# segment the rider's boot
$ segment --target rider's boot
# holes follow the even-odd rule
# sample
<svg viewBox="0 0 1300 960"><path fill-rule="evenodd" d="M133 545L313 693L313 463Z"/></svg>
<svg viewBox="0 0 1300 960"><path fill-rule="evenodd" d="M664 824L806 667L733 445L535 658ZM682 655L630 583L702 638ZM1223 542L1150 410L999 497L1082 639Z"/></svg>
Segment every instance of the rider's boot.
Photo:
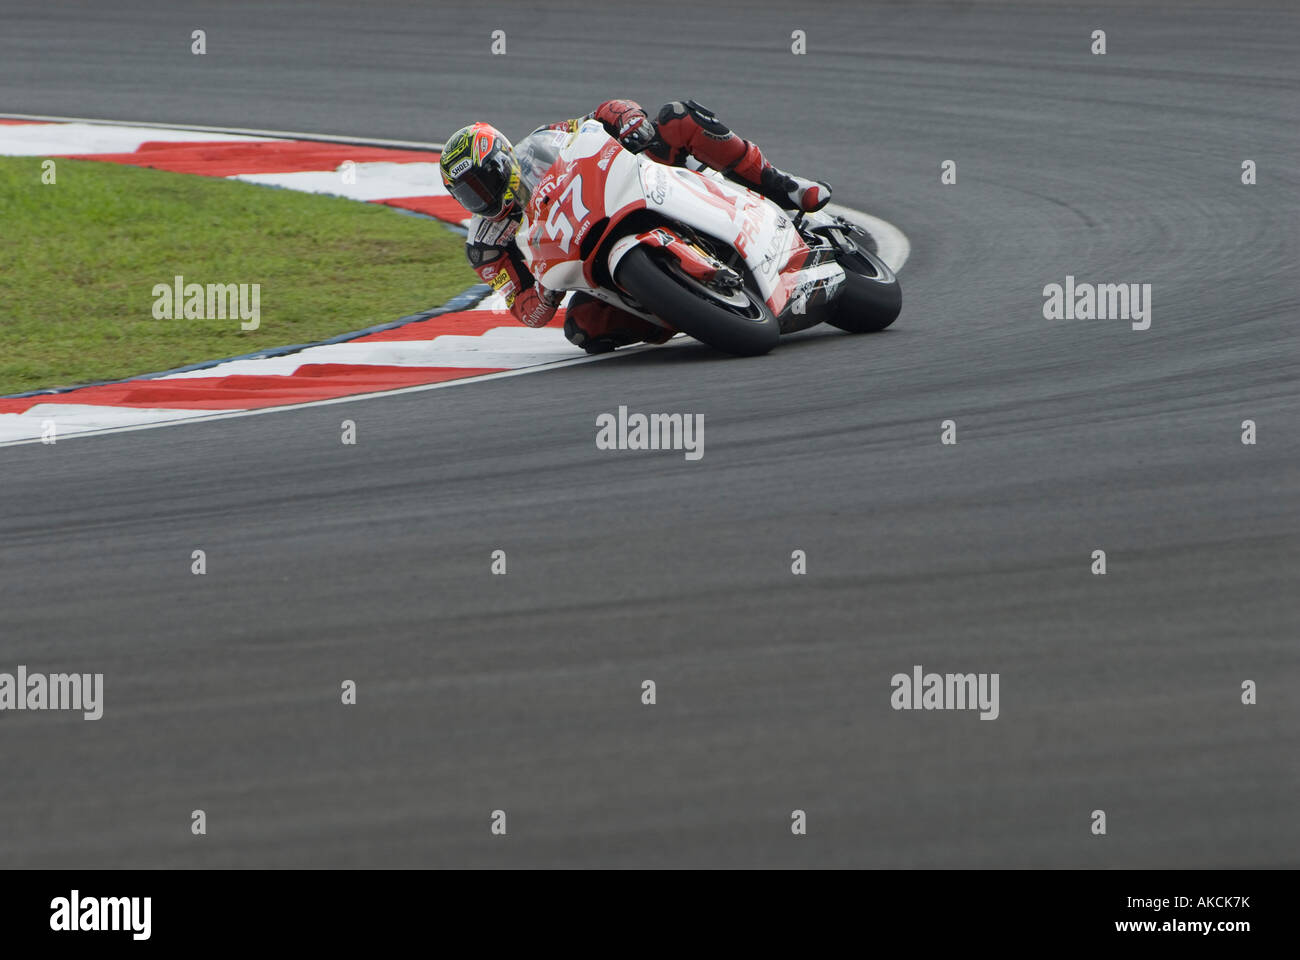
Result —
<svg viewBox="0 0 1300 960"><path fill-rule="evenodd" d="M566 310L564 333L570 342L591 354L608 352L622 346L645 342L655 344L662 344L672 337L675 331L664 328L580 292L573 295Z"/></svg>
<svg viewBox="0 0 1300 960"><path fill-rule="evenodd" d="M790 175L769 163L756 144L736 138L744 147L744 151L734 163L721 169L728 177L754 190L786 210L809 212L818 211L830 201L831 191L829 184Z"/></svg>
<svg viewBox="0 0 1300 960"><path fill-rule="evenodd" d="M814 181L788 174L767 163L761 171L759 192L785 209L812 212L822 209L830 200L831 186L823 181Z"/></svg>

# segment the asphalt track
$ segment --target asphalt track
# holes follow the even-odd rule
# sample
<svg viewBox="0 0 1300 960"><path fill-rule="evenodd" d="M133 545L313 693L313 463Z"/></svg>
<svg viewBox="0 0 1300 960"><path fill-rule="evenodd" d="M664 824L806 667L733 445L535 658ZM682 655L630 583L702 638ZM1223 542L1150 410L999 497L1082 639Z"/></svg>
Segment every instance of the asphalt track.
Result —
<svg viewBox="0 0 1300 960"><path fill-rule="evenodd" d="M0 3L0 104L9 111L436 140L476 116L516 133L622 93L649 103L695 95L787 167L833 180L840 200L898 223L911 239L900 322L880 336L811 331L752 361L689 346L444 390L0 451L0 667L105 672L105 718L0 714L0 866L685 866L1295 866L1300 864L1300 666L1297 215L1300 10L1289 4L958 4L606 7L321 3L149 4ZM705 458L597 451L594 417L618 408L705 414ZM1000 672L1000 717L890 709L890 677L912 669ZM1065 279L1153 284L1153 322L1043 320L1042 287ZM494 28L508 30L507 56L486 55ZM208 55L188 54L191 29L208 31ZM808 836L790 835L792 809L808 811ZM489 834L492 810L508 812L509 836ZM342 680L358 682L358 706L339 705ZM492 550L507 551L508 575L488 575ZM807 30L808 55L790 54L790 30ZM357 421L358 445L339 444L342 418ZM1087 52L1095 28L1107 30L1109 54ZM790 575L793 549L808 551L808 575ZM194 808L208 812L208 836L189 833ZM207 551L208 575L190 575L193 549ZM942 420L956 420L958 444L939 444ZM1107 576L1088 572L1096 548L1108 551ZM1258 185L1238 181L1245 158L1258 162ZM943 160L958 162L957 185L939 184ZM1258 705L1240 704L1245 679L1259 683ZM1093 809L1109 817L1104 839L1089 832ZM657 681L658 705L640 704L644 679ZM1258 444L1238 440L1245 418L1258 422Z"/></svg>

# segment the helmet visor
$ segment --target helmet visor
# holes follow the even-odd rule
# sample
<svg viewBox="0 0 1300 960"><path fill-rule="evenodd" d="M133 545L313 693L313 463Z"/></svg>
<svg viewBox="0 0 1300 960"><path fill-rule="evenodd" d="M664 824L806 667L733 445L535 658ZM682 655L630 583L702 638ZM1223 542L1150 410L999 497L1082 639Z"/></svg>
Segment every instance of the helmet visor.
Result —
<svg viewBox="0 0 1300 960"><path fill-rule="evenodd" d="M488 164L478 168L472 168L450 185L449 190L452 197L464 208L471 213L491 217L501 212L508 182L496 164Z"/></svg>

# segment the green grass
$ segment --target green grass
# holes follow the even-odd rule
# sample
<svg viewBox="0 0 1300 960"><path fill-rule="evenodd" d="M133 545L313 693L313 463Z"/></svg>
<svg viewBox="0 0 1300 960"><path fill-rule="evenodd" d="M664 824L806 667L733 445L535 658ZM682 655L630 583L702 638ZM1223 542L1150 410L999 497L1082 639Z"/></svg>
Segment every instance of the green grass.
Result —
<svg viewBox="0 0 1300 960"><path fill-rule="evenodd" d="M383 206L226 180L89 161L57 160L57 183L42 184L41 158L0 158L0 395L97 380L116 379L273 347L318 340L435 307L477 281L463 255L463 240L432 221L401 215ZM260 328L247 332L233 319L154 319L154 284L171 284L178 273L187 283L260 284Z"/></svg>

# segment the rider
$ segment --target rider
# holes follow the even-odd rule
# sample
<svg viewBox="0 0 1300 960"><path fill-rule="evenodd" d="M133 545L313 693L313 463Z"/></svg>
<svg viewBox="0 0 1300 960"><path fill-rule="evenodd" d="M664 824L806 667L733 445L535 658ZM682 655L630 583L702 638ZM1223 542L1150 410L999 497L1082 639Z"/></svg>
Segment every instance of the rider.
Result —
<svg viewBox="0 0 1300 960"><path fill-rule="evenodd" d="M440 162L442 179L450 194L473 216L468 228L467 257L480 278L502 293L515 319L531 327L543 327L551 320L564 293L544 289L530 273L514 240L523 212L524 199L519 196L519 164L510 141L489 124L475 123L457 130L445 143ZM758 146L737 136L693 99L665 104L653 121L635 101L618 99L605 102L585 118L599 120L610 135L635 154L644 151L655 160L680 167L692 158L789 210L815 211L826 205L831 192L828 184L788 175L767 162ZM643 341L662 343L674 333L579 291L569 300L564 331L567 339L592 354ZM538 129L576 129L581 119Z"/></svg>

